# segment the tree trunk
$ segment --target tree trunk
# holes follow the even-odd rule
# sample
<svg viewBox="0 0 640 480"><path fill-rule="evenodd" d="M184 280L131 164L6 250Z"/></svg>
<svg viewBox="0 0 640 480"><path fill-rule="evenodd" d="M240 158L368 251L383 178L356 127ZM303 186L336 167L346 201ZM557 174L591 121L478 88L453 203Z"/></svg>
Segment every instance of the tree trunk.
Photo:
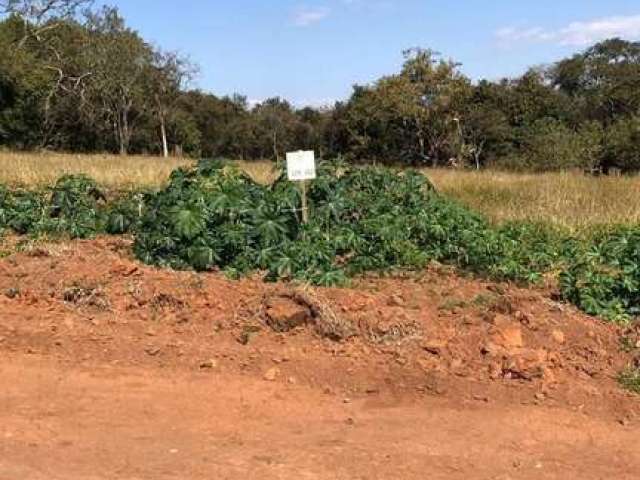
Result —
<svg viewBox="0 0 640 480"><path fill-rule="evenodd" d="M273 134L273 151L276 162L279 162L279 158L277 142L277 132L274 131Z"/></svg>
<svg viewBox="0 0 640 480"><path fill-rule="evenodd" d="M160 127L161 133L162 147L163 155L164 159L169 157L169 152L167 138L166 130L165 119L163 115L161 115L160 118Z"/></svg>

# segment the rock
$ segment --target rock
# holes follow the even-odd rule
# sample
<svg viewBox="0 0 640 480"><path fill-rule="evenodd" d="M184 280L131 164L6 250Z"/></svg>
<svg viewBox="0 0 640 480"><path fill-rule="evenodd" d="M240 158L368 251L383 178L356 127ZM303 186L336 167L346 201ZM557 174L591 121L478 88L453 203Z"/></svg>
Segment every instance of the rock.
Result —
<svg viewBox="0 0 640 480"><path fill-rule="evenodd" d="M5 296L10 299L13 299L19 296L21 294L20 293L19 289L15 288L10 288L5 291Z"/></svg>
<svg viewBox="0 0 640 480"><path fill-rule="evenodd" d="M441 355L447 347L447 343L442 340L429 340L422 343L422 348L428 352L434 355Z"/></svg>
<svg viewBox="0 0 640 480"><path fill-rule="evenodd" d="M497 328L496 332L492 336L491 340L496 344L508 350L522 348L524 345L521 326L502 326Z"/></svg>
<svg viewBox="0 0 640 480"><path fill-rule="evenodd" d="M311 312L307 307L303 306L288 298L282 297L278 297L268 300L266 311L267 323L275 332L288 332L309 322L311 318Z"/></svg>
<svg viewBox="0 0 640 480"><path fill-rule="evenodd" d="M200 369L213 369L217 367L218 365L216 360L214 359L208 359L210 360L203 361L200 365Z"/></svg>
<svg viewBox="0 0 640 480"><path fill-rule="evenodd" d="M481 352L482 354L491 357L496 357L500 355L503 351L502 347L492 342L488 342L482 347Z"/></svg>
<svg viewBox="0 0 640 480"><path fill-rule="evenodd" d="M538 378L544 378L547 371L548 353L544 350L525 350L517 354L511 356L504 361L503 366L503 374L505 378L512 379L532 380Z"/></svg>
<svg viewBox="0 0 640 480"><path fill-rule="evenodd" d="M157 347L149 347L145 349L145 351L146 353L151 356L156 356L161 352L161 348Z"/></svg>
<svg viewBox="0 0 640 480"><path fill-rule="evenodd" d="M562 331L558 330L554 330L550 333L553 339L557 344L564 345L566 341L565 335Z"/></svg>
<svg viewBox="0 0 640 480"><path fill-rule="evenodd" d="M251 340L260 332L260 327L253 325L245 325L242 331L236 339L239 344L247 346Z"/></svg>
<svg viewBox="0 0 640 480"><path fill-rule="evenodd" d="M280 370L277 368L272 368L268 370L267 370L263 377L266 381L270 381L272 382L276 380L280 375Z"/></svg>
<svg viewBox="0 0 640 480"><path fill-rule="evenodd" d="M403 297L399 294L395 294L390 297L388 301L388 305L394 307L402 307L405 305L405 301Z"/></svg>

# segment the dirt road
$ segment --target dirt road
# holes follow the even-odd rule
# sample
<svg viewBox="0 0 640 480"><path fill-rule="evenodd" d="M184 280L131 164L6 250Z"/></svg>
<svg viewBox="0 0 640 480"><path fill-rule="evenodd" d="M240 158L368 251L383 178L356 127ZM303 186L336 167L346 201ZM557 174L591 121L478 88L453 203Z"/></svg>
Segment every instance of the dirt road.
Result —
<svg viewBox="0 0 640 480"><path fill-rule="evenodd" d="M637 353L620 350L620 330L553 301L550 292L524 290L434 271L422 278L365 280L356 288L319 291L331 321L350 328L355 336L339 342L320 336L318 322L329 321L317 312L289 331L277 331L306 312L308 306L294 302L290 286L269 286L256 279L233 282L218 274L195 275L147 268L131 260L125 243L101 240L30 249L0 259L0 480L390 479L515 479L640 479L640 399L620 389L614 377Z"/></svg>
<svg viewBox="0 0 640 480"><path fill-rule="evenodd" d="M41 361L3 361L0 367L3 385L0 395L0 480L205 479L511 479L637 479L640 468L640 450L636 447L640 430L561 409L520 406L494 408L490 405L452 405L447 400L429 399L410 403L376 396L347 403L341 397L303 387L209 374L187 375L156 370L107 368L88 371L66 371Z"/></svg>

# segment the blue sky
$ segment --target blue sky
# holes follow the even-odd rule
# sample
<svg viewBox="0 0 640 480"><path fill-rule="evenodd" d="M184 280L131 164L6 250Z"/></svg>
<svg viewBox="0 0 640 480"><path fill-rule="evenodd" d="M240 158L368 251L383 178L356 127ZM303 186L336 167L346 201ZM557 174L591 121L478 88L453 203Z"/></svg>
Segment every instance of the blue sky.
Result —
<svg viewBox="0 0 640 480"><path fill-rule="evenodd" d="M274 96L283 96L298 104L323 104L347 97L354 83L368 83L383 75L397 71L402 61L401 50L415 46L432 48L462 63L464 72L473 78L496 78L522 73L527 66L550 62L583 48L591 43L614 35L640 40L640 0L449 0L180 0L110 0L118 6L132 27L140 31L145 38L168 50L178 50L189 55L202 68L196 86L219 95L240 93L255 101Z"/></svg>

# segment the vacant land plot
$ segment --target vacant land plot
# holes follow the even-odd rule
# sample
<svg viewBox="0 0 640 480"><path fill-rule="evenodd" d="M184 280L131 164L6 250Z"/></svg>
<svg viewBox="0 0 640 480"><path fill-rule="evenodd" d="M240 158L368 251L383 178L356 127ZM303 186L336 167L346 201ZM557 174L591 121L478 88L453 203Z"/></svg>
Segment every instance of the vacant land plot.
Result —
<svg viewBox="0 0 640 480"><path fill-rule="evenodd" d="M638 447L640 402L620 388L615 377L635 354L619 349L619 329L549 299L549 293L458 277L445 269L431 269L414 278L363 279L348 289L307 289L249 279L232 281L217 273L178 272L147 267L130 259L128 240L111 237L52 245L40 244L0 260L0 369L4 383L0 393L0 473L2 479L66 480L259 478L264 479L509 479L536 480L542 478L635 479L640 468ZM348 341L337 342L323 335L320 326L337 318L355 333Z"/></svg>

